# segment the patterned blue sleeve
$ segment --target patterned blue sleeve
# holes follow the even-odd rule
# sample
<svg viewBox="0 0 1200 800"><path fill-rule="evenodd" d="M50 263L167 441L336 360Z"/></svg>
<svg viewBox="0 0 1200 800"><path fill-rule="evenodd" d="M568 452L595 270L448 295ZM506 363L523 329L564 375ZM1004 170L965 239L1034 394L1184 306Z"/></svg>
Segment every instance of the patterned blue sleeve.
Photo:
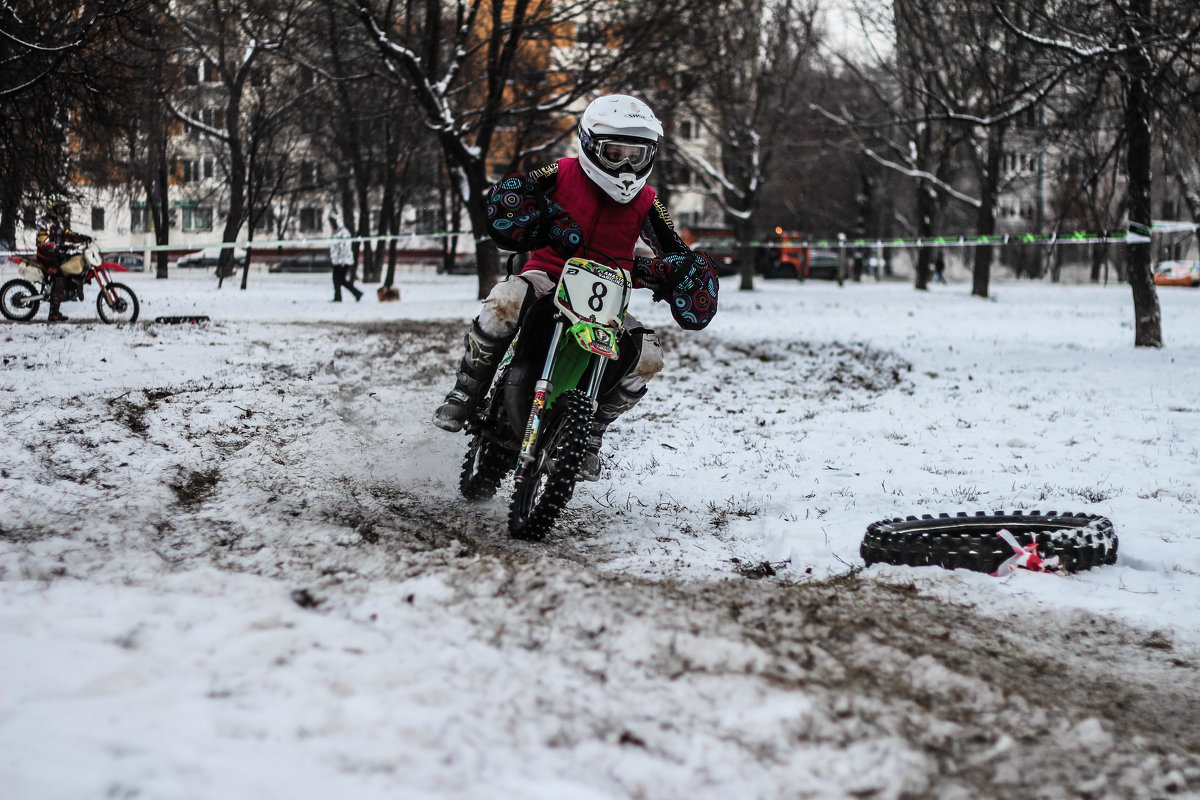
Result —
<svg viewBox="0 0 1200 800"><path fill-rule="evenodd" d="M486 206L489 230L492 237L502 248L517 252L525 252L548 246L564 257L573 256L582 246L582 230L565 209L547 197L535 181L526 175L513 175L502 180L493 187Z"/></svg>

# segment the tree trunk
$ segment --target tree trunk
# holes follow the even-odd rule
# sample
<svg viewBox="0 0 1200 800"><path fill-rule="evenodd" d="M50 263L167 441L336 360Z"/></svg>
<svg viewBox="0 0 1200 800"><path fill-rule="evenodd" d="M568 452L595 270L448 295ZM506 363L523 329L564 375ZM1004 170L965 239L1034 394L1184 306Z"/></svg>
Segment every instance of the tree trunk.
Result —
<svg viewBox="0 0 1200 800"><path fill-rule="evenodd" d="M1129 220L1131 224L1144 225L1147 240L1152 217L1151 198L1152 170L1152 137L1151 132L1152 98L1146 82L1151 77L1152 67L1139 47L1131 47L1125 114L1128 143L1127 157L1128 173ZM1152 248L1150 241L1130 243L1127 247L1127 277L1133 294L1135 347L1162 347L1161 314L1151 268ZM1143 32L1136 29L1139 20L1150 20L1152 0L1130 0L1130 37L1139 43Z"/></svg>
<svg viewBox="0 0 1200 800"><path fill-rule="evenodd" d="M1098 284L1101 280L1102 269L1107 259L1108 251L1108 245L1104 242L1094 243L1091 247L1091 262L1090 281Z"/></svg>
<svg viewBox="0 0 1200 800"><path fill-rule="evenodd" d="M738 255L739 291L752 291L754 287L754 277L755 267L754 250L751 243L754 239L752 222L748 219L742 218L736 218L733 227Z"/></svg>
<svg viewBox="0 0 1200 800"><path fill-rule="evenodd" d="M165 246L170 243L170 230L169 169L166 157L165 131L162 132L164 138L161 142L161 148L155 155L155 183L146 200L153 216L156 245ZM157 250L156 279L166 279L168 275L169 250Z"/></svg>
<svg viewBox="0 0 1200 800"><path fill-rule="evenodd" d="M919 240L926 241L933 237L934 216L936 209L936 200L933 187L927 181L923 180L918 183L917 192L917 222L918 226L917 235ZM926 247L918 247L915 274L915 289L920 290L927 290L931 269L931 250Z"/></svg>
<svg viewBox="0 0 1200 800"><path fill-rule="evenodd" d="M240 95L232 91L226 109L226 115L229 137L229 207L222 236L222 243L236 242L244 217L247 174L246 158L242 148L240 127L237 122L240 108ZM218 266L218 288L226 277L231 277L235 274L234 263L234 249L226 247L221 250Z"/></svg>
<svg viewBox="0 0 1200 800"><path fill-rule="evenodd" d="M472 232L475 238L476 270L478 281L478 300L484 300L499 281L499 254L498 247L489 235L485 210L487 198L491 188L491 182L487 179L485 162L474 158L459 166L457 171L468 193L466 205Z"/></svg>
<svg viewBox="0 0 1200 800"><path fill-rule="evenodd" d="M383 197L381 203L379 222L377 230L379 235L383 236L394 233L393 217L395 216L395 178L385 181ZM375 257L370 265L364 265L362 281L368 283L379 283L382 270L384 252L383 239L380 239L375 248ZM394 265L395 239L390 239L387 249L390 263ZM389 266L387 286L391 286L394 275L394 266ZM394 164L389 173L394 175Z"/></svg>
<svg viewBox="0 0 1200 800"><path fill-rule="evenodd" d="M0 188L0 242L0 249L16 248L16 232L20 201L21 190L16 181L7 180L8 175Z"/></svg>
<svg viewBox="0 0 1200 800"><path fill-rule="evenodd" d="M977 234L981 238L994 236L996 231L996 198L998 190L997 184L1001 169L1006 129L1004 125L998 125L988 131L986 162L981 178L981 203L976 216ZM972 278L972 295L984 298L988 298L990 286L990 270L993 260L993 248L989 243L975 248Z"/></svg>

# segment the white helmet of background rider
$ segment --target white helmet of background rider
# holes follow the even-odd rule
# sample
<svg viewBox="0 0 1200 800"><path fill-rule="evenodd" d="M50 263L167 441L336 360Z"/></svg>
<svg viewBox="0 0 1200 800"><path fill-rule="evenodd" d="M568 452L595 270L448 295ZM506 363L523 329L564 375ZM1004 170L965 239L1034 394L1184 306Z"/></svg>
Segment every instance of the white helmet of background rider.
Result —
<svg viewBox="0 0 1200 800"><path fill-rule="evenodd" d="M644 102L628 95L607 95L594 100L583 113L578 128L580 163L586 175L613 199L622 204L630 202L642 189L651 170L663 131L662 124Z"/></svg>

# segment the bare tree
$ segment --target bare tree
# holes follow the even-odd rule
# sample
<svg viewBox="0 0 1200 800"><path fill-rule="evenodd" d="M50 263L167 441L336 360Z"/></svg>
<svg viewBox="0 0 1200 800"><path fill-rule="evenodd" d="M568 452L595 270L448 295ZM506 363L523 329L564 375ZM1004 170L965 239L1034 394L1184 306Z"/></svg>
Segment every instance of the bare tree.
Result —
<svg viewBox="0 0 1200 800"><path fill-rule="evenodd" d="M1127 207L1131 228L1148 234L1152 216L1151 195L1153 185L1152 156L1155 124L1170 128L1181 113L1189 113L1187 100L1191 97L1200 65L1200 8L1188 0L1159 0L1156 14L1154 0L1110 0L1100 3L1066 0L1059 2L1013 1L1025 14L1024 21L1013 19L997 1L992 5L1011 30L1043 55L1047 68L1110 78L1119 87L1121 132L1125 149ZM1127 247L1127 277L1133 295L1135 347L1162 347L1161 311L1152 275L1152 254L1149 236L1130 237Z"/></svg>
<svg viewBox="0 0 1200 800"><path fill-rule="evenodd" d="M215 0L211 3L161 6L177 25L187 50L212 71L222 92L222 124L202 118L186 96L177 96L170 104L171 112L192 130L223 147L228 207L221 241L228 243L237 242L240 230L250 219L250 158L266 159L264 144L284 125L284 118L294 110L303 93L272 91L272 68L281 65L278 55L293 32L300 0L281 4L250 0ZM233 249L223 248L217 274L223 278L233 275Z"/></svg>
<svg viewBox="0 0 1200 800"><path fill-rule="evenodd" d="M756 261L751 243L762 235L756 217L763 190L769 180L776 156L787 140L788 111L803 92L811 72L819 36L815 25L816 3L805 0L736 0L702 5L696 13L694 38L689 42L697 78L693 91L684 95L683 105L720 146L720 163L711 163L702 153L682 148L675 152L694 169L718 199L740 244L739 263L740 290L752 290Z"/></svg>
<svg viewBox="0 0 1200 800"><path fill-rule="evenodd" d="M333 1L312 6L288 55L307 70L319 84L308 104L316 124L311 128L315 143L334 172L326 178L331 196L337 196L348 226L362 237L399 235L403 210L414 195L432 195L438 181L436 143L406 87L380 73L378 51L374 43L362 35L357 10ZM391 268L384 285L392 285L397 244L393 237L386 248L367 239L355 249L362 251L363 280L378 281L386 252ZM374 230L370 229L373 215L378 220Z"/></svg>
<svg viewBox="0 0 1200 800"><path fill-rule="evenodd" d="M466 208L475 240L479 296L484 298L498 279L498 253L488 234L484 212L486 195L493 181L492 164L517 164L542 144L516 141L510 133L549 128L564 132L563 113L600 86L616 82L635 64L650 58L666 44L661 35L683 0L647 4L624 0L578 0L566 4L537 0L514 0L504 4L473 0L410 2L399 8L393 1L355 0L357 11L379 55L381 67L389 77L407 89L437 139L452 186ZM582 42L576 26L593 19L602 35Z"/></svg>
<svg viewBox="0 0 1200 800"><path fill-rule="evenodd" d="M72 152L66 135L111 130L120 114L124 97L120 87L137 83L137 76L129 74L127 56L131 43L130 29L140 21L145 0L82 0L66 15L56 4L16 0L0 5L0 176L0 243L14 244L21 202L70 194Z"/></svg>

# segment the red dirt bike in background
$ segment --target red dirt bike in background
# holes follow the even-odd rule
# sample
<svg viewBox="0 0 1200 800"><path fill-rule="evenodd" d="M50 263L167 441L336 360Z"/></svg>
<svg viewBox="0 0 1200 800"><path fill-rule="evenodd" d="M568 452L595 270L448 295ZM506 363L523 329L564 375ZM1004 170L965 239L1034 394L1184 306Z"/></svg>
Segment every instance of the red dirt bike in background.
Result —
<svg viewBox="0 0 1200 800"><path fill-rule="evenodd" d="M63 302L84 300L83 286L95 280L100 290L96 305L98 315L104 323L136 322L140 308L137 297L129 287L112 279L109 273L113 271L125 272L127 268L115 263L103 263L96 245L88 239L77 246L60 245L61 259L57 265L46 264L41 258L19 260L18 272L22 277L6 281L0 289L0 311L8 320L27 321L33 318L43 301L49 301L53 290L55 269L62 271L63 289Z"/></svg>

